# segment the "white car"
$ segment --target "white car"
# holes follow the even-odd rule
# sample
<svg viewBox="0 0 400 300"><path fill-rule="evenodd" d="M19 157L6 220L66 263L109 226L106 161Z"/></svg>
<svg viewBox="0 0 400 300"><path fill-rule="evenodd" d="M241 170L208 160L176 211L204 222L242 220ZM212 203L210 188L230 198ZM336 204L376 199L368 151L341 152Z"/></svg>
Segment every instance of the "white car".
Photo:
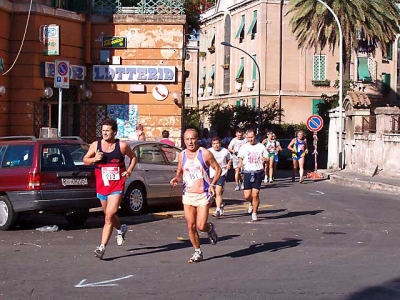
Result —
<svg viewBox="0 0 400 300"><path fill-rule="evenodd" d="M135 215L145 213L147 206L160 205L166 205L170 203L181 203L182 199L182 183L173 188L170 184L170 180L175 176L178 164L178 156L182 149L165 144L153 141L127 141L137 157L137 163L130 178L126 180L125 189L125 194L121 206L129 213ZM126 158L126 166L129 162L129 158Z"/></svg>

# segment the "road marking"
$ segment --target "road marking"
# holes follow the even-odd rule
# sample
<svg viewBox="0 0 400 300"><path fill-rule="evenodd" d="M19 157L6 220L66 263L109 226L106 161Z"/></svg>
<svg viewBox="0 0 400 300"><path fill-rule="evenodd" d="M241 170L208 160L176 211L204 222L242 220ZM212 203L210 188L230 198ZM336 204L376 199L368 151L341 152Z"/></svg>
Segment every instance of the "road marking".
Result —
<svg viewBox="0 0 400 300"><path fill-rule="evenodd" d="M152 215L162 218L180 218L184 217L184 214L179 211L180 212L165 212L155 213ZM232 212L243 211L243 210L247 211L248 206L247 202L246 204L229 206L225 206L224 211L227 212ZM263 204L265 205L259 205L259 209L262 208L266 208L273 207L273 205ZM214 212L215 211L215 207L211 212L210 213Z"/></svg>
<svg viewBox="0 0 400 300"><path fill-rule="evenodd" d="M319 191L316 190L316 193L308 193L311 195L315 195L320 196L318 195L323 195L326 193Z"/></svg>
<svg viewBox="0 0 400 300"><path fill-rule="evenodd" d="M128 278L133 277L133 275L127 275L129 276L122 277L120 278L103 281L102 282L90 283L85 284L83 283L87 280L85 279L81 280L77 285L75 285L76 288L89 287L97 287L114 286L118 286L118 284L114 283L110 283L113 282L118 281L123 279L127 279Z"/></svg>

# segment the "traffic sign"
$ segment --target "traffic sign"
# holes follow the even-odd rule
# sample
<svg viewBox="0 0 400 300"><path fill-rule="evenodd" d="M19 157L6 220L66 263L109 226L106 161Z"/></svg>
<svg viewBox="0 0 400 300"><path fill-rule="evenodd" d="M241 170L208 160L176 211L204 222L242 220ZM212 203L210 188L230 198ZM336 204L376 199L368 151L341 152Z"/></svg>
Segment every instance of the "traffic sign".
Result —
<svg viewBox="0 0 400 300"><path fill-rule="evenodd" d="M310 131L312 131L316 132L321 130L323 126L323 119L318 115L312 115L307 119L306 123L307 127Z"/></svg>
<svg viewBox="0 0 400 300"><path fill-rule="evenodd" d="M61 60L56 60L55 63L55 68L54 87L57 88L69 88L69 80L70 74L69 76L70 68L69 61Z"/></svg>

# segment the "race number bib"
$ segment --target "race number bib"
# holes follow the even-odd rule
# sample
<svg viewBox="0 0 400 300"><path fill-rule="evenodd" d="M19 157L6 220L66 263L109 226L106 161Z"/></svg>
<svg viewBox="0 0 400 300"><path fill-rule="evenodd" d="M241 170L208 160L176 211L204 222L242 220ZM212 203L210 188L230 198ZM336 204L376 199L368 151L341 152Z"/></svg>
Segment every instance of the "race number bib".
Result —
<svg viewBox="0 0 400 300"><path fill-rule="evenodd" d="M203 176L201 168L194 168L192 169L187 169L186 172L186 182L188 187L192 187L194 182L195 181L203 178Z"/></svg>
<svg viewBox="0 0 400 300"><path fill-rule="evenodd" d="M305 147L305 146L306 145L302 144L300 145L299 146L299 151L304 151Z"/></svg>
<svg viewBox="0 0 400 300"><path fill-rule="evenodd" d="M102 167L101 170L102 174L102 178L105 186L110 186L109 181L118 180L120 180L120 168L118 167Z"/></svg>

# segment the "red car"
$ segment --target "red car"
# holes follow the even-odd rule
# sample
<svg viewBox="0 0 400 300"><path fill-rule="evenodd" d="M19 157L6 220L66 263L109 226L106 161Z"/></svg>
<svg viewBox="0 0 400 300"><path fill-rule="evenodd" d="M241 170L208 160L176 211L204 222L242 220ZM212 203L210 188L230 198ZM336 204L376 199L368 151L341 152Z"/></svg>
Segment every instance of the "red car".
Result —
<svg viewBox="0 0 400 300"><path fill-rule="evenodd" d="M89 215L89 209L100 206L99 200L96 198L94 168L93 166L84 166L82 160L89 146L78 137L65 137L56 139L12 136L14 137L0 137L0 230L6 230L11 228L16 224L19 214L48 211L64 214L68 222L74 225L84 225Z"/></svg>

